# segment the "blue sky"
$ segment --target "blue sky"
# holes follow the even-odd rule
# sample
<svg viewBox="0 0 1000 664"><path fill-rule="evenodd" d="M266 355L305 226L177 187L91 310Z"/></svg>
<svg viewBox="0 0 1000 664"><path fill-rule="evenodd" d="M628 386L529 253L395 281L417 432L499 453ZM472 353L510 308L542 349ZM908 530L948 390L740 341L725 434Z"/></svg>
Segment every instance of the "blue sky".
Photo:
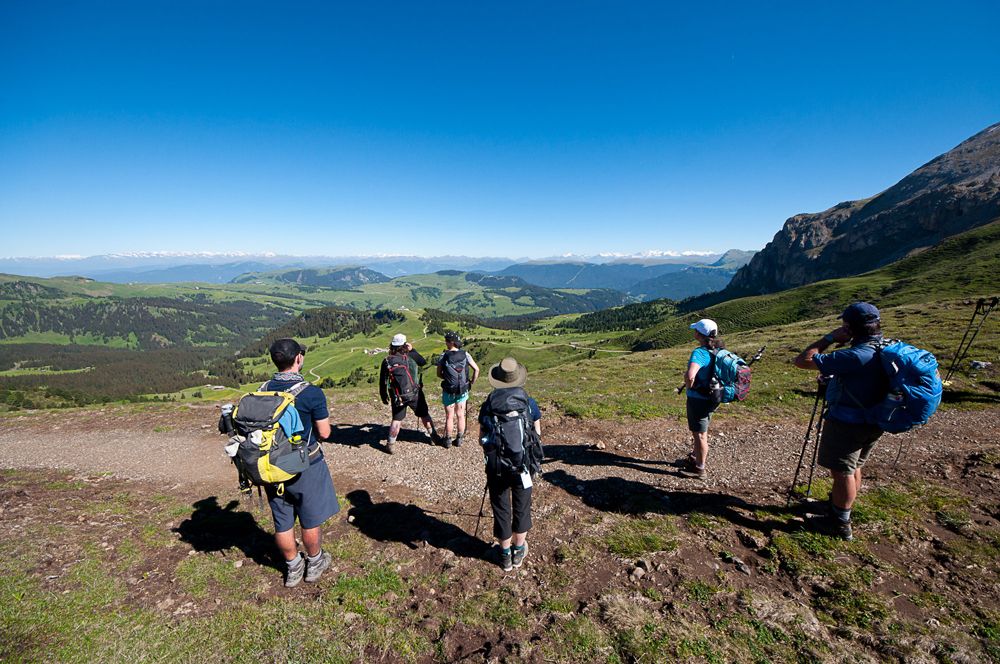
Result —
<svg viewBox="0 0 1000 664"><path fill-rule="evenodd" d="M690 3L569 2L565 3L296 3L146 1L0 4L0 256L36 256L141 251L237 251L337 255L387 253L531 256L762 247L789 216L875 193L1000 118L1000 4L993 2Z"/></svg>

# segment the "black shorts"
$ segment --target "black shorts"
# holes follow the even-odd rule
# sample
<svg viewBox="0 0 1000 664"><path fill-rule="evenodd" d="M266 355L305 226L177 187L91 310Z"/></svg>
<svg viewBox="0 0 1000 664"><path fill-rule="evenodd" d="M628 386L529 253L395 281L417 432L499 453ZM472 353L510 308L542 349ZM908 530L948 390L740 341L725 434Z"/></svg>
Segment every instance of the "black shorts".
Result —
<svg viewBox="0 0 1000 664"><path fill-rule="evenodd" d="M424 418L429 417L429 410L422 387L419 392L416 404L409 404L399 403L394 399L392 402L392 421L401 421L405 419L407 407L411 408L418 418Z"/></svg>
<svg viewBox="0 0 1000 664"><path fill-rule="evenodd" d="M521 533L527 532L531 526L531 501L532 489L523 487L521 477L517 475L510 476L504 475L498 477L495 473L488 473L487 478L490 500L494 518L493 535L501 541L510 538L514 532Z"/></svg>

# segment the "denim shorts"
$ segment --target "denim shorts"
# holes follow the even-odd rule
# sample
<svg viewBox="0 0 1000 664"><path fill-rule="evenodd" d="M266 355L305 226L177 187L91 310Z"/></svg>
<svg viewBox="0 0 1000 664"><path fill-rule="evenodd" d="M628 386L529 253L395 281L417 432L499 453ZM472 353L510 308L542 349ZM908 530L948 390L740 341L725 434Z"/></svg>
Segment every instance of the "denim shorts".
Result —
<svg viewBox="0 0 1000 664"><path fill-rule="evenodd" d="M445 407L465 402L468 400L469 393L467 391L460 394L451 394L447 392L442 392L442 402Z"/></svg>
<svg viewBox="0 0 1000 664"><path fill-rule="evenodd" d="M272 485L265 486L274 521L276 534L293 529L297 517L301 527L306 529L318 527L340 510L331 475L322 453L319 453L307 469L292 480L284 483L284 493L278 497L276 488Z"/></svg>

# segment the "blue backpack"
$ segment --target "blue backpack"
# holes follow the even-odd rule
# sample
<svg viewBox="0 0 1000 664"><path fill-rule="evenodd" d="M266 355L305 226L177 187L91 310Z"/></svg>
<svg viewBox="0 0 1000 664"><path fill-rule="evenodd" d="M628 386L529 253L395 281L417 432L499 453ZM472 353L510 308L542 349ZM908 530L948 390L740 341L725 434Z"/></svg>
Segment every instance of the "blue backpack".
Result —
<svg viewBox="0 0 1000 664"><path fill-rule="evenodd" d="M709 350L711 357L708 384L698 391L706 396L714 403L729 403L735 401L743 401L749 392L752 372L747 362L737 355L725 349Z"/></svg>
<svg viewBox="0 0 1000 664"><path fill-rule="evenodd" d="M889 381L889 393L879 404L867 409L866 420L888 433L901 433L926 423L940 404L943 389L936 359L932 353L898 340L888 340L876 346L880 361Z"/></svg>

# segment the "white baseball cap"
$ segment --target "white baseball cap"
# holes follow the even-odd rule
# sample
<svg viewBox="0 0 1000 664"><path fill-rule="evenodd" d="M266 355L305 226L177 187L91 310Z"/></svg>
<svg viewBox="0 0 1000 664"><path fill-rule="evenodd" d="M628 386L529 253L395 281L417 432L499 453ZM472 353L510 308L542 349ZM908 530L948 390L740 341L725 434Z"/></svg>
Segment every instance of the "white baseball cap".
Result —
<svg viewBox="0 0 1000 664"><path fill-rule="evenodd" d="M690 329L694 330L705 336L710 337L717 334L718 328L717 324L712 319L702 319L690 325Z"/></svg>
<svg viewBox="0 0 1000 664"><path fill-rule="evenodd" d="M405 335L400 333L395 335L394 336L391 341L391 346L402 346L407 343L407 339Z"/></svg>

